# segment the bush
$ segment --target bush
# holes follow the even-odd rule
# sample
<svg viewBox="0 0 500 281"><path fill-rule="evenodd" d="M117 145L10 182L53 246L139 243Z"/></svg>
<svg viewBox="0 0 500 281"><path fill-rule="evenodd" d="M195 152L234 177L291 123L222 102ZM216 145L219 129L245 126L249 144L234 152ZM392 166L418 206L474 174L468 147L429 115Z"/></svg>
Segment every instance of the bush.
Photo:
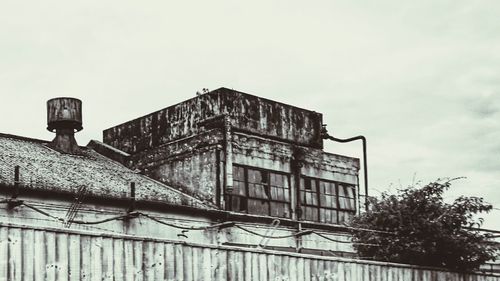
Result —
<svg viewBox="0 0 500 281"><path fill-rule="evenodd" d="M437 181L420 188L412 187L400 190L394 195L383 193L379 200L373 200L370 210L354 218L351 223L352 227L378 230L382 232L358 231L353 232L353 239L354 245L360 256L377 260L428 266L444 267L454 270L464 271L477 269L480 265L489 260L494 260L496 250L488 238L488 234L484 234L471 228L481 226L483 219L475 219L476 214L490 211L492 206L484 203L483 198L471 197L459 197L451 204L444 203L442 193L450 187L450 181L443 182Z"/></svg>

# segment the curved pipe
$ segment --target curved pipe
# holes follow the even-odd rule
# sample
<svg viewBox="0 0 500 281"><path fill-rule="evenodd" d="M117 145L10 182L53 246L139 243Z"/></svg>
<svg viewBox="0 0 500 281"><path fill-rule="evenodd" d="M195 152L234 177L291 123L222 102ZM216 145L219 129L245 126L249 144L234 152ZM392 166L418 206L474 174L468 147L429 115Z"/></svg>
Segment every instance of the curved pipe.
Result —
<svg viewBox="0 0 500 281"><path fill-rule="evenodd" d="M367 159L367 142L365 137L361 135L345 139L336 138L332 136L325 132L323 135L323 138L342 143L345 143L354 141L358 140L362 140L363 150L363 164L364 176L365 196L365 210L368 211L368 180Z"/></svg>

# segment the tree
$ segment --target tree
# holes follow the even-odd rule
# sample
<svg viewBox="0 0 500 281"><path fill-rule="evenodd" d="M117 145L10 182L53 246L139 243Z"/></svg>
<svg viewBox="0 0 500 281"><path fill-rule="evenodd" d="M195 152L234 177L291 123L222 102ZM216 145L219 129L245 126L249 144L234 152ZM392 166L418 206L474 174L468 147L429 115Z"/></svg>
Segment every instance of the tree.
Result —
<svg viewBox="0 0 500 281"><path fill-rule="evenodd" d="M382 193L381 198L372 202L370 210L354 218L350 224L355 228L371 229L376 231L353 231L353 239L354 245L360 256L373 258L377 260L429 266L444 267L454 270L464 271L477 269L480 265L489 260L494 260L496 249L490 240L488 234L484 234L473 227L480 227L484 220L475 218L478 213L491 211L492 206L484 202L482 198L472 197L459 197L452 204L444 203L442 193L451 186L450 180L443 182L438 180L420 188L411 187L400 190L395 194Z"/></svg>

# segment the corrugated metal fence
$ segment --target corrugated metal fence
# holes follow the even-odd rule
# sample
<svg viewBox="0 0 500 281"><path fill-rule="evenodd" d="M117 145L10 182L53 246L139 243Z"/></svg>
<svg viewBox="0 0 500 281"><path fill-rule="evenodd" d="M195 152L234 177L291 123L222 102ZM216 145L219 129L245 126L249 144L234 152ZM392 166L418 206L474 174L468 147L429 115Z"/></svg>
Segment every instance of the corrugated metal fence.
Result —
<svg viewBox="0 0 500 281"><path fill-rule="evenodd" d="M340 280L345 281L358 280L369 281L403 280L408 281L417 280L422 281L464 280L485 281L500 280L500 275L463 274L403 265L325 257L270 251L264 251L232 247L214 247L203 245L189 244L177 241L159 240L133 237L122 235L101 234L79 231L65 231L57 229L41 229L12 225L0 224L0 280L190 280L298 280Z"/></svg>

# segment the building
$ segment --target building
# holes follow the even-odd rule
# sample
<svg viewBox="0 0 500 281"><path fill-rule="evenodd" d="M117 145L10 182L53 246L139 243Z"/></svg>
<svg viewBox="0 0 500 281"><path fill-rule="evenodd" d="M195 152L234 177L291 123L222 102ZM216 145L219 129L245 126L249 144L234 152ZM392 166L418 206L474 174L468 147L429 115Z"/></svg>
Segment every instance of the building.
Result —
<svg viewBox="0 0 500 281"><path fill-rule="evenodd" d="M82 129L81 101L69 98L59 98L47 101L48 130L57 133L53 141L46 141L4 134L0 135L0 266L0 280L26 280L42 276L49 280L143 280L226 280L297 280L338 276L360 280L378 280L388 265L338 258L354 256L345 222L360 209L359 175L360 160L323 151L324 128L322 114L228 89L222 88L105 130L102 141L92 140L85 146L78 146L73 134ZM395 274L432 275L429 270L401 265Z"/></svg>
<svg viewBox="0 0 500 281"><path fill-rule="evenodd" d="M111 128L104 131L104 143L129 154L126 165L132 169L138 169L144 174L224 210L232 211L254 215L270 216L282 219L300 220L330 224L341 224L356 212L358 203L358 181L359 159L323 152L323 132L322 114L228 89L222 88Z"/></svg>

